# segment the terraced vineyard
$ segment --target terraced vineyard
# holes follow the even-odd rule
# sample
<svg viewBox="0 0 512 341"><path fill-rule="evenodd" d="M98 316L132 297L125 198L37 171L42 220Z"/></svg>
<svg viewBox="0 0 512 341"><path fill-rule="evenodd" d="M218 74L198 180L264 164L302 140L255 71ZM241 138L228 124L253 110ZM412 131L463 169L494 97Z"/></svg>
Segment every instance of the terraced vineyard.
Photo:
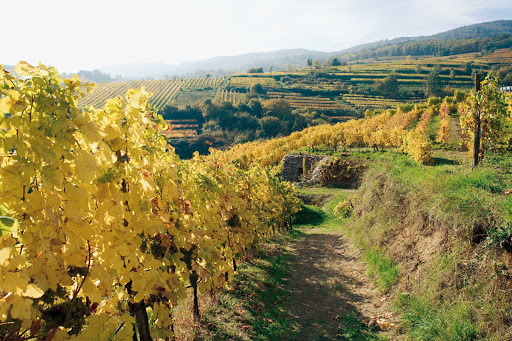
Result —
<svg viewBox="0 0 512 341"><path fill-rule="evenodd" d="M150 102L154 107L159 109L173 103L181 93L182 92L204 91L204 93L196 96L198 100L210 97L214 96L217 90L227 84L226 78L198 78L194 79L184 79L155 80L105 83L99 83L94 91L83 98L79 102L79 106L87 106L91 105L95 107L103 106L107 99L125 95L127 89L144 87L146 91L150 92L154 95L150 98Z"/></svg>
<svg viewBox="0 0 512 341"><path fill-rule="evenodd" d="M170 138L174 138L193 137L198 135L197 131L199 127L197 120L193 119L184 119L180 120L166 120L170 127L164 134Z"/></svg>
<svg viewBox="0 0 512 341"><path fill-rule="evenodd" d="M401 91L416 91L421 92L424 87L425 79L435 66L440 67L440 80L443 86L449 85L453 88L471 88L473 83L470 70L469 75L462 60L444 60L440 58L434 59L420 59L416 61L408 61L376 62L336 67L318 70L308 69L302 70L302 73L290 75L282 72L278 77L288 87L298 87L320 91L330 90L357 93L364 89L372 89L375 81L383 79L392 72L397 74ZM472 65L473 69L488 71L490 67L488 63L483 63L476 61Z"/></svg>
<svg viewBox="0 0 512 341"><path fill-rule="evenodd" d="M255 84L258 83L264 86L269 87L273 87L278 86L277 81L272 77L252 76L252 74L244 74L246 75L234 76L230 77L230 85L236 87L250 87Z"/></svg>
<svg viewBox="0 0 512 341"><path fill-rule="evenodd" d="M328 110L333 110L333 111L346 109L346 106L330 98L326 97L318 97L304 96L300 93L286 92L267 92L266 94L269 98L276 99L281 99L285 100L289 103L292 108L299 109L305 109Z"/></svg>
<svg viewBox="0 0 512 341"><path fill-rule="evenodd" d="M109 98L123 95L127 89L143 87L154 94L150 101L158 110L169 104L179 106L192 105L214 98L238 105L247 99L252 87L256 84L262 85L262 91L256 95L260 100L279 99L286 100L293 109L315 111L326 115L334 122L347 120L356 117L361 117L366 109L385 108L392 108L403 102L419 102L423 100L425 84L425 79L434 68L438 69L440 86L455 89L466 90L473 87L473 76L475 72L486 72L493 68L512 63L512 53L508 50L499 50L484 58L479 54L468 54L446 57L435 57L429 56L412 58L398 57L371 59L348 65L315 69L307 68L290 71L280 71L268 73L254 73L237 74L230 77L217 79L211 78L180 79L126 82L99 84L94 92L87 96L78 103L82 106L87 105L100 106ZM376 82L385 78L392 72L396 74L400 93L399 98L384 97L373 88ZM193 134L190 132L180 132L187 129L175 128L172 134ZM187 123L173 122L177 128Z"/></svg>
<svg viewBox="0 0 512 341"><path fill-rule="evenodd" d="M230 77L230 85L249 88L259 82L265 91L258 96L264 99L282 99L287 101L292 108L320 111L334 120L344 120L362 115L365 109L386 108L392 108L403 102L423 102L424 91L426 78L434 69L438 70L440 85L443 89L447 86L455 90L467 90L473 87L473 73L478 72L488 72L494 66L504 65L512 60L512 54L507 51L497 51L491 55L483 57L476 53L445 57L436 57L428 56L415 58L397 57L366 60L358 64L315 69L307 68L290 71L280 71L262 74L241 74ZM400 94L399 98L391 98L382 96L374 88L375 83L387 77L391 73L396 73Z"/></svg>
<svg viewBox="0 0 512 341"><path fill-rule="evenodd" d="M360 107L372 109L381 109L394 108L399 104L403 103L403 101L392 99L387 98L382 96L375 96L355 94L345 94L342 98L344 102L348 103L354 107ZM411 99L407 102L417 102L422 101L421 99Z"/></svg>

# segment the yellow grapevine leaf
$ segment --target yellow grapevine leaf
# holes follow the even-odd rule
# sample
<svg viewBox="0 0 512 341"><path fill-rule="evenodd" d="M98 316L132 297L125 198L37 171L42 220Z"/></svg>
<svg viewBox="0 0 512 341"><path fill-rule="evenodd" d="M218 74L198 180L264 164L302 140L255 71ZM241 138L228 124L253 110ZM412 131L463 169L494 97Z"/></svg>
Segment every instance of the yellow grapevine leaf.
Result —
<svg viewBox="0 0 512 341"><path fill-rule="evenodd" d="M0 250L0 265L4 265L11 256L13 249L9 247L7 247Z"/></svg>
<svg viewBox="0 0 512 341"><path fill-rule="evenodd" d="M14 70L19 76L24 77L29 76L31 71L35 68L34 67L24 61L20 61L15 67Z"/></svg>
<svg viewBox="0 0 512 341"><path fill-rule="evenodd" d="M34 298L38 298L44 295L44 291L36 285L32 283L31 283L27 285L27 288L23 294L24 297Z"/></svg>
<svg viewBox="0 0 512 341"><path fill-rule="evenodd" d="M13 301L12 304L12 308L10 312L10 313L13 318L17 318L23 320L29 320L31 317L31 310L32 300L19 297L16 296Z"/></svg>

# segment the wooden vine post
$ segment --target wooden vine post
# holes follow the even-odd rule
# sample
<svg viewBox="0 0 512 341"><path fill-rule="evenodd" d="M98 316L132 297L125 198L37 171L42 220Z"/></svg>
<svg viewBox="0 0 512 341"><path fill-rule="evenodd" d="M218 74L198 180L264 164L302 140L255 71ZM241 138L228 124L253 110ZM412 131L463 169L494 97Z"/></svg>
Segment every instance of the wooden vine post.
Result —
<svg viewBox="0 0 512 341"><path fill-rule="evenodd" d="M478 166L480 155L480 150L481 128L481 104L477 102L475 112L475 123L474 127L473 148L473 159L472 165L473 169ZM477 96L479 96L481 75L478 72L475 76L475 91L477 92Z"/></svg>

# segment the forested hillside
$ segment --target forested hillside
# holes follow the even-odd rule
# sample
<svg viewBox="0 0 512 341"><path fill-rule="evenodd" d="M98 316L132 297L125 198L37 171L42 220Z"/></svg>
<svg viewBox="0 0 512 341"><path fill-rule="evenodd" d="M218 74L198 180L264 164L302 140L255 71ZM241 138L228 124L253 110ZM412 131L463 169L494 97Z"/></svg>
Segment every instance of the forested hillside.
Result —
<svg viewBox="0 0 512 341"><path fill-rule="evenodd" d="M470 39L460 39L444 40L441 38L424 39L407 41L376 48L363 50L358 52L338 55L338 58L349 61L380 57L433 55L436 56L448 56L468 53L479 52L483 55L491 53L498 49L507 48L512 48L512 35L508 33L507 34L495 35L491 37Z"/></svg>

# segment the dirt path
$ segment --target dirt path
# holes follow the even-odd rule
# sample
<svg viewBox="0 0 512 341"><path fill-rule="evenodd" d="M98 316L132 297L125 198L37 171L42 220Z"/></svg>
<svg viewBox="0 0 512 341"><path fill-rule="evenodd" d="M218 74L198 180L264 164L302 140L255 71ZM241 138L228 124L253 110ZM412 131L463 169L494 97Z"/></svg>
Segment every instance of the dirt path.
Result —
<svg viewBox="0 0 512 341"><path fill-rule="evenodd" d="M332 230L319 227L311 229L303 229L304 235L293 241L289 247L294 260L290 265L291 274L289 279L293 290L291 297L289 310L300 327L297 340L376 340L376 332L370 332L368 327L363 321L367 322L378 316L383 320L393 322L393 317L389 315L389 302L367 277L365 273L365 265L359 260L360 256L356 250L348 244L347 240L339 230Z"/></svg>

